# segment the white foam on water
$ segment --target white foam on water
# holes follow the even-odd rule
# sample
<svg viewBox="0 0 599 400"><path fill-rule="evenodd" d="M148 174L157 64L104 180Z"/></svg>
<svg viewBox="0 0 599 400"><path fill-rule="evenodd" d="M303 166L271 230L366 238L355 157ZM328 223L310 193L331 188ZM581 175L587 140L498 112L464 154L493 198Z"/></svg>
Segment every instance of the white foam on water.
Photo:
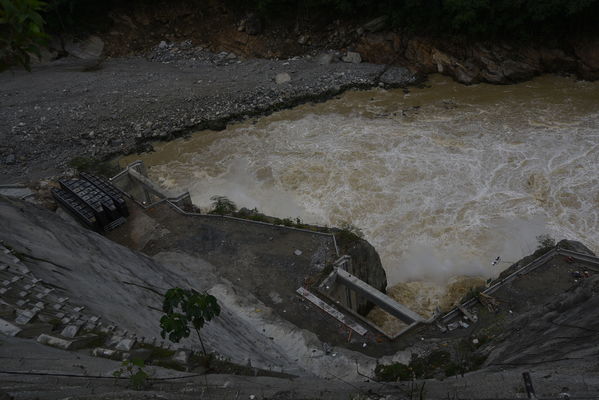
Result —
<svg viewBox="0 0 599 400"><path fill-rule="evenodd" d="M489 265L498 254L506 261L514 261L536 249L538 235L548 233L557 239L566 238L580 240L595 251L599 249L599 100L596 95L599 85L569 81L562 78L547 78L511 87L465 87L437 78L432 88L412 91L408 97L400 91L349 92L339 99L316 105L307 105L266 117L253 124L248 122L233 126L197 146L191 146L196 138L165 146L179 146L175 157L149 160L151 176L165 186L190 189L195 204L207 209L212 195L226 195L239 205L280 217L299 217L308 222L333 225L348 221L361 228L380 254L391 285L401 281L424 280L442 284L457 275L496 276L502 268Z"/></svg>

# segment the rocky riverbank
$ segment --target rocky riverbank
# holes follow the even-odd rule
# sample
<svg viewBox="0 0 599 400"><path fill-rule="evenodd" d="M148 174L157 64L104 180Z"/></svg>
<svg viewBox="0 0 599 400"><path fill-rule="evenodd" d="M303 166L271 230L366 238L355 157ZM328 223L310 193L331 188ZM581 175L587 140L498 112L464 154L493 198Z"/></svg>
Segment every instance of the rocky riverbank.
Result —
<svg viewBox="0 0 599 400"><path fill-rule="evenodd" d="M349 88L368 88L377 85L394 87L417 83L416 75L403 68L365 63L336 62L332 56L315 57L309 56L280 60L238 58L235 54L223 52L216 54L188 42L176 43L160 42L147 57L129 57L113 59L90 66L89 61L68 57L35 67L32 73L21 71L0 73L0 149L1 181L10 183L37 179L59 174L74 157L104 159L112 155L151 150L150 141L166 140L202 129L222 129L228 122L266 113L305 102L325 100Z"/></svg>
<svg viewBox="0 0 599 400"><path fill-rule="evenodd" d="M421 73L440 73L450 76L460 83L469 84L484 82L496 84L509 84L527 80L543 73L571 74L585 80L599 80L599 40L587 39L573 40L561 46L526 44L464 42L456 39L438 39L401 34L396 32L365 33L357 40L355 47L366 61L376 63L408 65Z"/></svg>

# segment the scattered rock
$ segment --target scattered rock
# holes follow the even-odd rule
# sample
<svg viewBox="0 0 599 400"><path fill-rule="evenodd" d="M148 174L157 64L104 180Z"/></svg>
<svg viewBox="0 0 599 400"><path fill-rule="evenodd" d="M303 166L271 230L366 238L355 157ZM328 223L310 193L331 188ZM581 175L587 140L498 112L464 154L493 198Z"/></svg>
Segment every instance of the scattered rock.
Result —
<svg viewBox="0 0 599 400"><path fill-rule="evenodd" d="M302 255L302 251L298 249L297 248L294 252L295 255L298 256Z"/></svg>
<svg viewBox="0 0 599 400"><path fill-rule="evenodd" d="M166 41L162 41L160 42L158 47L161 49L164 49L168 47L168 43L167 45Z"/></svg>
<svg viewBox="0 0 599 400"><path fill-rule="evenodd" d="M291 78L289 74L287 73L278 73L275 77L275 81L277 84L281 84L292 81L291 80Z"/></svg>
<svg viewBox="0 0 599 400"><path fill-rule="evenodd" d="M342 57L342 61L346 62L347 63L352 63L356 64L361 63L362 59L360 53L349 51Z"/></svg>
<svg viewBox="0 0 599 400"><path fill-rule="evenodd" d="M8 165L12 165L15 164L16 160L16 156L13 154L9 154L5 159L5 163Z"/></svg>
<svg viewBox="0 0 599 400"><path fill-rule="evenodd" d="M305 35L301 35L297 40L298 44L303 45L305 45L309 40L309 36Z"/></svg>
<svg viewBox="0 0 599 400"><path fill-rule="evenodd" d="M334 57L333 55L328 53L324 53L324 54L319 55L317 59L318 64L322 65L326 65L330 64L334 61Z"/></svg>
<svg viewBox="0 0 599 400"><path fill-rule="evenodd" d="M393 86L403 86L409 83L415 82L415 79L413 75L407 68L399 67L390 67L380 76L379 80L386 85Z"/></svg>

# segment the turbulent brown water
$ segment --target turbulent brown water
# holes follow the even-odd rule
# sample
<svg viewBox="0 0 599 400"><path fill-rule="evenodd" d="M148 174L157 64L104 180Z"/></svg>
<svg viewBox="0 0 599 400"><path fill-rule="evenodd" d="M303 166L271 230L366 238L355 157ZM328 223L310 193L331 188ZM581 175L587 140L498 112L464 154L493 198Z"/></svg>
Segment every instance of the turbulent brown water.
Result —
<svg viewBox="0 0 599 400"><path fill-rule="evenodd" d="M424 287L442 287L454 276L495 276L508 262L491 268L491 261L498 255L505 261L514 261L536 249L538 234L579 240L596 251L599 247L599 83L579 82L567 78L547 76L513 86L461 85L435 75L426 89L352 91L322 104L309 104L234 125L221 132L203 131L189 138L155 145L156 152L140 156L148 164L151 177L167 188L189 188L195 203L207 209L212 195L226 195L239 205L282 217L301 217L304 221L333 225L346 221L360 227L381 255L391 286L400 282L427 281Z"/></svg>

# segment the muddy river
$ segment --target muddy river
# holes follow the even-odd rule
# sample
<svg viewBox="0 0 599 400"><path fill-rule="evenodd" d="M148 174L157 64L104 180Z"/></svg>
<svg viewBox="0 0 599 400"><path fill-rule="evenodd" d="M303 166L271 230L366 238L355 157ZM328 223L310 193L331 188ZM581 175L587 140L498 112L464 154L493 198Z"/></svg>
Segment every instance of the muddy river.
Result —
<svg viewBox="0 0 599 400"><path fill-rule="evenodd" d="M255 208L266 214L331 225L350 222L361 229L380 254L391 286L418 280L421 296L430 299L457 276L493 277L512 262L536 249L538 235L548 234L557 239L578 239L595 251L599 250L599 83L579 82L569 78L546 76L514 86L460 85L442 76L432 76L426 89L351 91L321 104L307 104L262 118L235 124L221 132L201 131L188 138L155 145L156 152L142 155L151 177L167 188L189 189L196 204L205 209L210 206L210 196L225 195L242 207ZM494 268L490 262L498 256L504 261ZM141 156L134 156L121 160L122 165Z"/></svg>

